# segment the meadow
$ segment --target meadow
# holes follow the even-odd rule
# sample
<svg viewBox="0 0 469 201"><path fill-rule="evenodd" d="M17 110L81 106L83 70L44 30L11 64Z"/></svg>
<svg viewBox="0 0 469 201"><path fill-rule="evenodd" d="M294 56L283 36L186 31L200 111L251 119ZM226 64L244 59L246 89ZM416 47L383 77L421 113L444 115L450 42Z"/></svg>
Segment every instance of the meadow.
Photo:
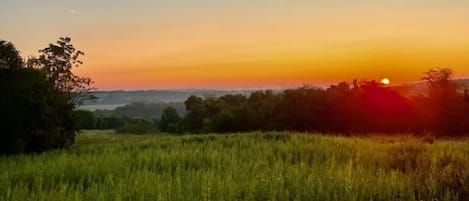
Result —
<svg viewBox="0 0 469 201"><path fill-rule="evenodd" d="M430 201L462 201L469 200L469 140L437 140L417 138L407 136L389 137L380 136L370 137L344 137L282 132L196 135L129 135L115 134L111 131L84 131L78 135L76 143L70 149L50 151L40 154L19 155L0 157L0 200L32 200L36 201L49 200L163 200L173 201L186 200L202 201L261 200L298 201L302 200L333 201L408 201L419 200Z"/></svg>

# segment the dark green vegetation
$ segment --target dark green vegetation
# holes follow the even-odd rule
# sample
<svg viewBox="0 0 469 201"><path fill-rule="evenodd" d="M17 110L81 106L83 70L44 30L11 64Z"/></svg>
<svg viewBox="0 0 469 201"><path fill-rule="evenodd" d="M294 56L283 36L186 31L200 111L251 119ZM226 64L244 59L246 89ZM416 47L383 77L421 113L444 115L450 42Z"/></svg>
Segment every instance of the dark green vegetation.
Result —
<svg viewBox="0 0 469 201"><path fill-rule="evenodd" d="M97 99L93 101L85 101L83 105L87 108L94 109L106 108L111 109L116 107L114 106L119 106L126 105L134 103L159 103L182 102L187 99L190 95L194 95L204 97L217 97L229 94L238 94L238 93L247 95L254 91L249 89L233 90L234 89L227 90L219 89L221 90L205 89L179 89L169 90L159 89L157 90L143 90L127 91L123 90L107 91L93 91L92 93Z"/></svg>
<svg viewBox="0 0 469 201"><path fill-rule="evenodd" d="M171 107L167 107L163 112L160 123L159 127L161 131L166 132L178 132L178 124L181 120L181 118L177 111L173 108Z"/></svg>
<svg viewBox="0 0 469 201"><path fill-rule="evenodd" d="M74 113L77 121L76 127L80 129L97 129L101 130L114 129L119 132L128 133L138 134L151 133L157 131L159 124L159 120L154 118L132 118L124 116L100 116L95 113L90 111L80 110L76 110Z"/></svg>
<svg viewBox="0 0 469 201"><path fill-rule="evenodd" d="M43 73L33 69L19 69L17 70L0 70L0 94L2 94L2 98L0 98L0 104L2 108L2 122L0 125L1 132L0 137L0 153L8 154L26 152L38 152L54 148L61 148L69 146L73 143L75 132L73 125L72 110L73 106L69 101L66 95L55 90L54 86L45 80Z"/></svg>
<svg viewBox="0 0 469 201"><path fill-rule="evenodd" d="M56 44L51 44L46 48L40 50L40 56L36 58L30 58L25 63L11 42L0 41L0 109L2 116L0 127L0 154L8 154L26 152L40 152L51 149L69 147L73 142L77 131L75 123L76 118L73 112L75 105L85 98L91 79L75 76L70 70L82 63L79 59L83 52L76 50L71 43L70 38L61 38Z"/></svg>
<svg viewBox="0 0 469 201"><path fill-rule="evenodd" d="M114 116L134 118L160 118L164 111L167 107L171 107L177 110L180 115L184 115L186 111L185 110L185 106L183 102L171 102L167 103L163 102L158 102L154 103L148 102L135 102L128 105L118 107L112 110L95 110L95 114L100 117L107 117Z"/></svg>
<svg viewBox="0 0 469 201"><path fill-rule="evenodd" d="M151 135L118 135L108 131L88 131L78 135L76 144L69 149L30 155L19 155L0 158L0 200L150 200L166 200L171 201L186 200L299 200L356 201L370 200L379 201L409 201L418 200L433 201L467 200L469 191L469 141L465 140L423 140L411 137L340 137L286 133L257 133L214 135L165 136Z"/></svg>
<svg viewBox="0 0 469 201"><path fill-rule="evenodd" d="M124 133L132 133L136 134L151 133L159 130L163 132L179 132L178 124L181 118L180 115L185 114L185 106L183 102L176 102L172 103L132 103L132 104L119 107L113 110L97 110L93 112L84 110L78 110L74 112L77 118L77 127L81 129L98 129L102 130L109 129L115 129L119 132ZM161 125L160 122L160 117L161 119Z"/></svg>

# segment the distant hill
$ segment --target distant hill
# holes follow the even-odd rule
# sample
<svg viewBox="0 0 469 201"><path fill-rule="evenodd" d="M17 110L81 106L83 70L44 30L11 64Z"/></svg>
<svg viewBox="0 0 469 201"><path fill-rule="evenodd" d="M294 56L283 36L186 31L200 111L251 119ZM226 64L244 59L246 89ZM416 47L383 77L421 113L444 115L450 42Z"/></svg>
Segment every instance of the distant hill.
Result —
<svg viewBox="0 0 469 201"><path fill-rule="evenodd" d="M136 118L155 118L159 119L164 111L167 107L173 107L180 114L178 115L184 116L186 112L185 105L183 102L168 102L170 103L163 102L151 103L136 102L122 106L117 107L114 109L98 109L94 111L97 115L106 117L113 116L118 116Z"/></svg>
<svg viewBox="0 0 469 201"><path fill-rule="evenodd" d="M94 101L85 101L83 105L79 107L82 109L89 110L106 109L111 110L117 107L139 102L143 103L176 102L182 102L192 95L203 97L217 97L222 96L228 94L243 94L247 95L256 90L214 90L195 89L191 90L149 90L127 91L96 91L91 93L98 98Z"/></svg>
<svg viewBox="0 0 469 201"><path fill-rule="evenodd" d="M157 103L182 102L186 100L189 96L194 95L202 97L217 97L229 94L241 94L248 95L256 90L251 89L241 90L220 90L198 89L189 89L185 90L148 90L126 91L121 90L115 91L96 91L91 93L98 98L94 101L87 101L79 108L92 111L97 110L110 110L133 103ZM414 82L412 83L408 83L391 86L402 94L411 96L416 95L422 95L427 93L427 84L424 82ZM469 89L469 79L459 79L455 81L464 87ZM273 91L283 91L280 89L276 89Z"/></svg>

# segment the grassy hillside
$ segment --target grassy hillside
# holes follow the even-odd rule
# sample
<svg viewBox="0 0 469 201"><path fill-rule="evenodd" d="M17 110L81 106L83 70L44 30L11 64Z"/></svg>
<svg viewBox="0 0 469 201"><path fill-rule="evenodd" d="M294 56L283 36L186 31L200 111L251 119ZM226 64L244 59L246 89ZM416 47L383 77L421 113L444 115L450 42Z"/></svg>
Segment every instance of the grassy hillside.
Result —
<svg viewBox="0 0 469 201"><path fill-rule="evenodd" d="M437 141L433 142L407 137L393 137L352 138L286 133L254 133L225 135L183 136L145 135L141 136L117 135L107 131L102 132L89 131L80 134L75 145L70 150L54 151L38 155L27 155L7 157L0 157L0 200L167 200L171 201L184 200L324 200L332 201L363 200L467 200L469 196L469 141Z"/></svg>

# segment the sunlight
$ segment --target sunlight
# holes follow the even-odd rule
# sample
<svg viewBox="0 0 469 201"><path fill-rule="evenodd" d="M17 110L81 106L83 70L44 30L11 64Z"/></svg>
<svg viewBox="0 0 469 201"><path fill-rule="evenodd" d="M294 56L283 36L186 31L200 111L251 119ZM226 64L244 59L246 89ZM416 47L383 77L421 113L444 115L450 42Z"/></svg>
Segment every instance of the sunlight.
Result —
<svg viewBox="0 0 469 201"><path fill-rule="evenodd" d="M384 79L381 79L380 83L384 85L389 85L391 83L390 79L386 78L382 78Z"/></svg>

